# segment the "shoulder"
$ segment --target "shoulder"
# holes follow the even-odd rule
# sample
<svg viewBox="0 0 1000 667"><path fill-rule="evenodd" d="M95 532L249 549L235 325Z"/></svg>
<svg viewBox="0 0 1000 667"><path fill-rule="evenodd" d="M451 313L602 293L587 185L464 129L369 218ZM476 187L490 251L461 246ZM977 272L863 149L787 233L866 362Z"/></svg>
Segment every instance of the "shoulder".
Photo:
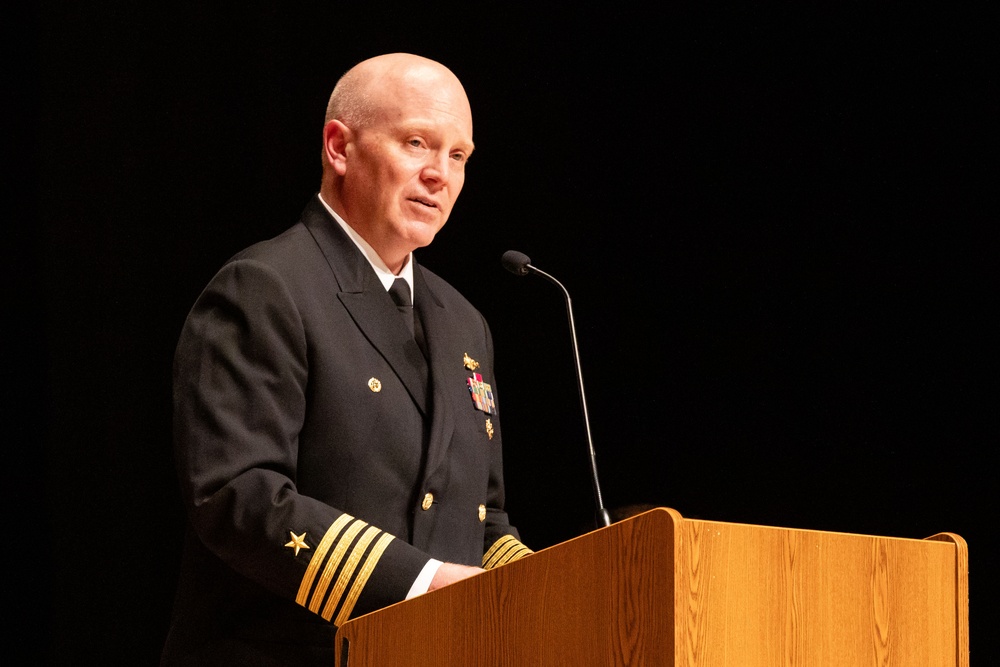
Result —
<svg viewBox="0 0 1000 667"><path fill-rule="evenodd" d="M230 264L244 261L257 262L278 269L291 269L302 265L303 261L308 261L310 255L316 255L318 259L322 259L322 255L312 235L303 223L299 222L278 236L254 244L233 255L226 263Z"/></svg>
<svg viewBox="0 0 1000 667"><path fill-rule="evenodd" d="M299 223L277 236L254 244L233 255L219 268L209 281L196 302L192 312L240 313L248 319L253 312L254 318L265 322L269 312L296 312L310 309L313 301L324 298L329 302L328 285L332 281L322 279L328 270L324 257L306 227Z"/></svg>
<svg viewBox="0 0 1000 667"><path fill-rule="evenodd" d="M345 240L336 223L323 206L317 195L308 201L297 222L278 236L256 243L235 254L228 262L247 260L260 262L270 265L277 269L296 270L325 264L327 260L339 259L344 253Z"/></svg>
<svg viewBox="0 0 1000 667"><path fill-rule="evenodd" d="M283 285L292 297L297 300L318 290L324 293L338 285L332 273L329 258L323 251L314 235L307 226L299 222L276 237L255 243L232 256L219 271L219 275L238 273L259 276L259 279L274 281Z"/></svg>

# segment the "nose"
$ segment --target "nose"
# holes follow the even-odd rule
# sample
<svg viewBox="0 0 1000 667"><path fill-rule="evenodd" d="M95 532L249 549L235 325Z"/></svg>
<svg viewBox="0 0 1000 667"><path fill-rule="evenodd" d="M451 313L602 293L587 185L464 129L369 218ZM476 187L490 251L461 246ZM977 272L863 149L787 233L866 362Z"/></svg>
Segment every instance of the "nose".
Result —
<svg viewBox="0 0 1000 667"><path fill-rule="evenodd" d="M442 151L435 151L430 154L421 174L423 180L429 184L433 184L440 188L445 187L451 177L452 166L450 157L447 153Z"/></svg>

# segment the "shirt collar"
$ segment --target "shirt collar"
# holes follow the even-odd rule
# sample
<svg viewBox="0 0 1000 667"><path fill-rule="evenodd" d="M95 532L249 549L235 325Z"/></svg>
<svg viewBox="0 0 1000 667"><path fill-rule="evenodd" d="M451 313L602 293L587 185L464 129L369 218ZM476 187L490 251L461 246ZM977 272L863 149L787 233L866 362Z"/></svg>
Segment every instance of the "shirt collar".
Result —
<svg viewBox="0 0 1000 667"><path fill-rule="evenodd" d="M412 252L408 255L403 267L398 275L393 274L384 262L370 245L328 205L320 193L319 200L344 231L360 250L374 270L387 292L396 278L403 278L409 287L412 301L413 291L413 261Z"/></svg>

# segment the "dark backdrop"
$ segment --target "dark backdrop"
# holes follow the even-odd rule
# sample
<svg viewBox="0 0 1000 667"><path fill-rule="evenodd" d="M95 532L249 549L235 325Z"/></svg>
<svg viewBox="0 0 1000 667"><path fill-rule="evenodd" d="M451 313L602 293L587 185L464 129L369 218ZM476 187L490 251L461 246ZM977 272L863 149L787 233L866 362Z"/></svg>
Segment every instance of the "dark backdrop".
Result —
<svg viewBox="0 0 1000 667"><path fill-rule="evenodd" d="M18 25L6 50L24 119L8 127L6 143L23 161L7 180L19 213L5 225L8 315L4 333L13 381L5 383L5 409L15 418L9 432L8 558L27 567L14 570L7 602L53 664L154 664L166 630L183 526L170 451L170 363L184 315L208 279L231 253L290 226L319 184L319 137L326 99L337 76L360 59L387 51L411 51L442 60L465 82L475 113L477 151L452 221L419 258L466 293L492 323L497 344L510 511L530 546L546 547L591 529L594 506L564 304L557 289L536 277L514 278L499 266L503 250L519 249L571 290L605 503L613 508L635 503L670 506L693 518L917 538L949 530L969 540L972 567L972 656L977 665L995 660L993 562L997 425L995 287L997 168L987 131L996 124L995 35L985 18L954 6L817 9L638 9L616 2L549 12L512 3L346 9L331 1L315 12L177 3L147 8L43 1Z"/></svg>

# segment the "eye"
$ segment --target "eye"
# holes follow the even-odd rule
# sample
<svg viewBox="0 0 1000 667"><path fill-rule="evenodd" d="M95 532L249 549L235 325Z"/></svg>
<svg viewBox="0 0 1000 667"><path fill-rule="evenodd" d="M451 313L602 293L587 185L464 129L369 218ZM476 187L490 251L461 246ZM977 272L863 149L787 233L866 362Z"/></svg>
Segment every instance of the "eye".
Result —
<svg viewBox="0 0 1000 667"><path fill-rule="evenodd" d="M412 138L407 140L407 145L418 148L423 146L423 140L419 138Z"/></svg>
<svg viewBox="0 0 1000 667"><path fill-rule="evenodd" d="M455 152L457 153L452 153L450 157L454 160L458 162L462 162L463 163L467 161L468 157L465 153L461 152Z"/></svg>

